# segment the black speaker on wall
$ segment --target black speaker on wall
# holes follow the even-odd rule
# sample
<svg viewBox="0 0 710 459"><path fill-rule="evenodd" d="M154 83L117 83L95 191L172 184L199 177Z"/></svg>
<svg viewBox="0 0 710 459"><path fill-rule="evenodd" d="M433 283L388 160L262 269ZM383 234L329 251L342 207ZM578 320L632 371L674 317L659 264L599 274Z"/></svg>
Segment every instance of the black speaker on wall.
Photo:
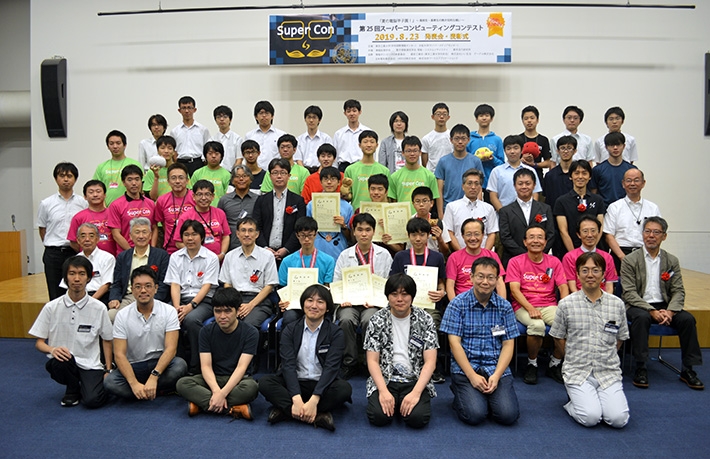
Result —
<svg viewBox="0 0 710 459"><path fill-rule="evenodd" d="M705 107L704 130L704 136L710 136L710 53L705 53Z"/></svg>
<svg viewBox="0 0 710 459"><path fill-rule="evenodd" d="M67 115L66 92L66 59L62 58L45 59L41 65L41 90L45 124L49 138L67 138Z"/></svg>

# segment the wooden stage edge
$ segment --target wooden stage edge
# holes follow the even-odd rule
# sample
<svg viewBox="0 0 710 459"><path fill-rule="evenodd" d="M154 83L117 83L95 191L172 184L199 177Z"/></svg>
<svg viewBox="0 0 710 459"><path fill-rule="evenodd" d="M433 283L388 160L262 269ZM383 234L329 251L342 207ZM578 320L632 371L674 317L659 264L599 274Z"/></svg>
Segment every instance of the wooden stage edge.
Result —
<svg viewBox="0 0 710 459"><path fill-rule="evenodd" d="M27 332L31 327L39 312L48 299L44 275L42 273L8 280L0 282L0 338L32 338ZM710 348L710 274L687 270L683 270L684 283L686 290L685 309L692 313L696 319L700 345L704 348ZM666 337L663 342L664 348L679 348L678 337ZM657 345L657 338L651 337L650 345Z"/></svg>

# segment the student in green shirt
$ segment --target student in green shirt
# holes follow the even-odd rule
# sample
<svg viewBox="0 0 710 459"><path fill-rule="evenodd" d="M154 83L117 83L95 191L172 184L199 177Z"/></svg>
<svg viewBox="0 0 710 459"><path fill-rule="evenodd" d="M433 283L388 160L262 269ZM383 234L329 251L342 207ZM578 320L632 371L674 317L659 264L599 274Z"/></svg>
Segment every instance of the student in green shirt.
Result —
<svg viewBox="0 0 710 459"><path fill-rule="evenodd" d="M165 159L166 165L162 167L155 165L150 166L150 172L147 171L143 178L144 182L143 187L144 194L150 197L153 201L157 201L159 197L172 191L171 187L168 181L168 169L172 164L176 163L177 156L176 147L176 142L174 138L170 136L161 136L156 141L156 147L159 155ZM191 186L189 179L187 187Z"/></svg>
<svg viewBox="0 0 710 459"><path fill-rule="evenodd" d="M196 183L200 180L209 180L214 186L214 198L211 203L212 206L216 206L220 198L226 193L231 181L231 172L220 165L224 156L224 147L220 142L214 141L208 141L203 148L203 155L207 165L194 172L191 178L192 183Z"/></svg>
<svg viewBox="0 0 710 459"><path fill-rule="evenodd" d="M296 194L301 195L306 179L310 176L310 172L304 167L296 163L293 158L298 144L297 140L292 134L285 134L278 138L277 144L280 157L290 162L291 168L289 180L287 186L288 190ZM270 174L266 174L263 181L260 189L263 194L267 193L273 190L273 185L271 179Z"/></svg>
<svg viewBox="0 0 710 459"><path fill-rule="evenodd" d="M131 164L137 165L142 168L140 162L125 155L126 143L126 135L117 129L109 132L106 138L106 144L110 152L112 157L108 160L98 165L92 179L102 181L106 187L105 205L108 207L112 202L122 196L126 190L121 179L121 173L124 167Z"/></svg>
<svg viewBox="0 0 710 459"><path fill-rule="evenodd" d="M358 209L363 201L367 202L370 201L368 186L368 180L370 176L377 174L383 174L389 178L389 169L385 166L375 161L374 155L377 150L378 144L378 137L377 133L371 130L365 130L360 133L358 139L360 148L363 154L362 159L348 166L345 171L345 178L353 179L351 204L354 209Z"/></svg>
<svg viewBox="0 0 710 459"><path fill-rule="evenodd" d="M439 218L443 215L443 202L440 196L436 179L432 172L420 164L421 150L421 142L417 136L407 136L402 142L402 152L405 159L405 166L390 176L390 187L388 191L388 197L398 202L409 202L412 214L416 211L411 202L411 196L414 189L420 186L425 186L430 188L434 197Z"/></svg>

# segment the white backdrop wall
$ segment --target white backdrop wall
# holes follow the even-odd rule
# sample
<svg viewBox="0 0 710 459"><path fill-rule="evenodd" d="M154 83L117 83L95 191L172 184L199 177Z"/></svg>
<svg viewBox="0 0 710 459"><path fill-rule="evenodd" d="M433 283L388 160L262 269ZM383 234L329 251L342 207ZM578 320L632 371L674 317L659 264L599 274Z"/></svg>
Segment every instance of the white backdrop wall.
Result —
<svg viewBox="0 0 710 459"><path fill-rule="evenodd" d="M128 156L137 157L137 143L148 135L147 118L157 112L166 116L171 128L180 122L176 101L183 95L192 95L197 101L196 119L215 131L212 108L223 103L234 109L233 129L241 135L256 126L251 112L256 101L268 98L276 107L275 126L297 135L304 131L303 109L312 103L321 106L325 114L321 128L331 134L346 123L342 111L343 100L354 97L363 103L362 122L384 137L389 134L387 122L392 111L403 110L410 116L410 134L422 136L432 129L431 105L442 100L450 105L451 125L461 123L476 128L472 113L476 105L485 101L497 108L492 130L501 136L521 132L520 111L524 105L534 104L541 110L540 132L551 137L564 129L560 113L569 103L583 107L586 116L580 130L596 139L606 132L602 113L614 104L623 107L628 117L623 130L637 137L641 167L648 181L644 196L659 204L672 229L665 247L679 255L686 268L710 272L708 218L703 206L710 140L703 136L704 55L710 43L710 5L698 1L696 10L665 10L578 8L513 8L513 64L495 65L268 67L268 14L296 14L294 10L247 12L215 12L99 17L97 12L154 8L158 3L145 1L31 0L32 192L35 212L39 201L56 189L50 173L56 162L69 159L78 165L81 176L76 190L91 176L96 165L109 157L103 140L107 132L116 128L128 134ZM40 61L58 54L68 59L68 139L49 139L43 126L39 76ZM163 9L196 6L187 0L162 0ZM37 244L34 260L39 263L41 246ZM329 13L334 11L309 10L305 13ZM228 4L258 4L241 0ZM362 12L344 8L334 12ZM229 3L213 0L211 6ZM372 8L361 11L392 11ZM670 0L656 3L686 3Z"/></svg>

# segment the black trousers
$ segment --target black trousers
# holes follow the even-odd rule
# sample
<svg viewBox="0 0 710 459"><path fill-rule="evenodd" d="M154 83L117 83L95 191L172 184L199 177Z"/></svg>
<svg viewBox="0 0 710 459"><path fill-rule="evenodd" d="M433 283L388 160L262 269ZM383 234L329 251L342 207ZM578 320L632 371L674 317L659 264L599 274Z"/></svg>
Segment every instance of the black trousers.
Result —
<svg viewBox="0 0 710 459"><path fill-rule="evenodd" d="M418 403L407 417L403 417L403 420L408 427L419 428L426 426L429 422L431 413L430 397L426 389L422 393ZM382 426L392 423L393 417L388 417L383 411L379 399L379 391L375 390L368 398L367 417L373 425ZM413 389L417 382L400 383L394 382L390 382L387 386L389 391L395 399L395 407L394 411L395 417L399 413L402 401Z"/></svg>
<svg viewBox="0 0 710 459"><path fill-rule="evenodd" d="M675 314L670 326L678 332L681 350L683 367L689 367L702 364L702 356L697 336L696 322L694 316L686 311L680 311ZM632 351L637 367L644 367L648 357L648 342L650 325L654 322L649 312L637 307L630 307L627 311L627 318L631 321L630 332L632 343ZM663 303L651 304L656 310L667 309L667 305Z"/></svg>
<svg viewBox="0 0 710 459"><path fill-rule="evenodd" d="M44 264L46 282L50 301L55 299L65 294L67 290L58 286L62 280L62 267L64 262L69 258L77 254L70 246L57 247L47 246L44 251L42 260Z"/></svg>
<svg viewBox="0 0 710 459"><path fill-rule="evenodd" d="M51 377L60 384L67 386L66 392L72 394L79 394L82 402L87 408L98 408L106 403L108 396L104 389L103 382L104 370L85 370L78 367L73 356L69 361L60 361L54 358L50 359L45 366Z"/></svg>
<svg viewBox="0 0 710 459"><path fill-rule="evenodd" d="M275 407L290 416L293 403L291 396L286 387L286 383L282 375L277 375L276 374L263 376L259 381L259 392ZM318 412L328 412L342 405L346 402L351 402L352 388L348 382L340 379L335 379L323 393L318 404ZM301 395L304 403L309 400L317 384L317 381L307 380L299 380Z"/></svg>

